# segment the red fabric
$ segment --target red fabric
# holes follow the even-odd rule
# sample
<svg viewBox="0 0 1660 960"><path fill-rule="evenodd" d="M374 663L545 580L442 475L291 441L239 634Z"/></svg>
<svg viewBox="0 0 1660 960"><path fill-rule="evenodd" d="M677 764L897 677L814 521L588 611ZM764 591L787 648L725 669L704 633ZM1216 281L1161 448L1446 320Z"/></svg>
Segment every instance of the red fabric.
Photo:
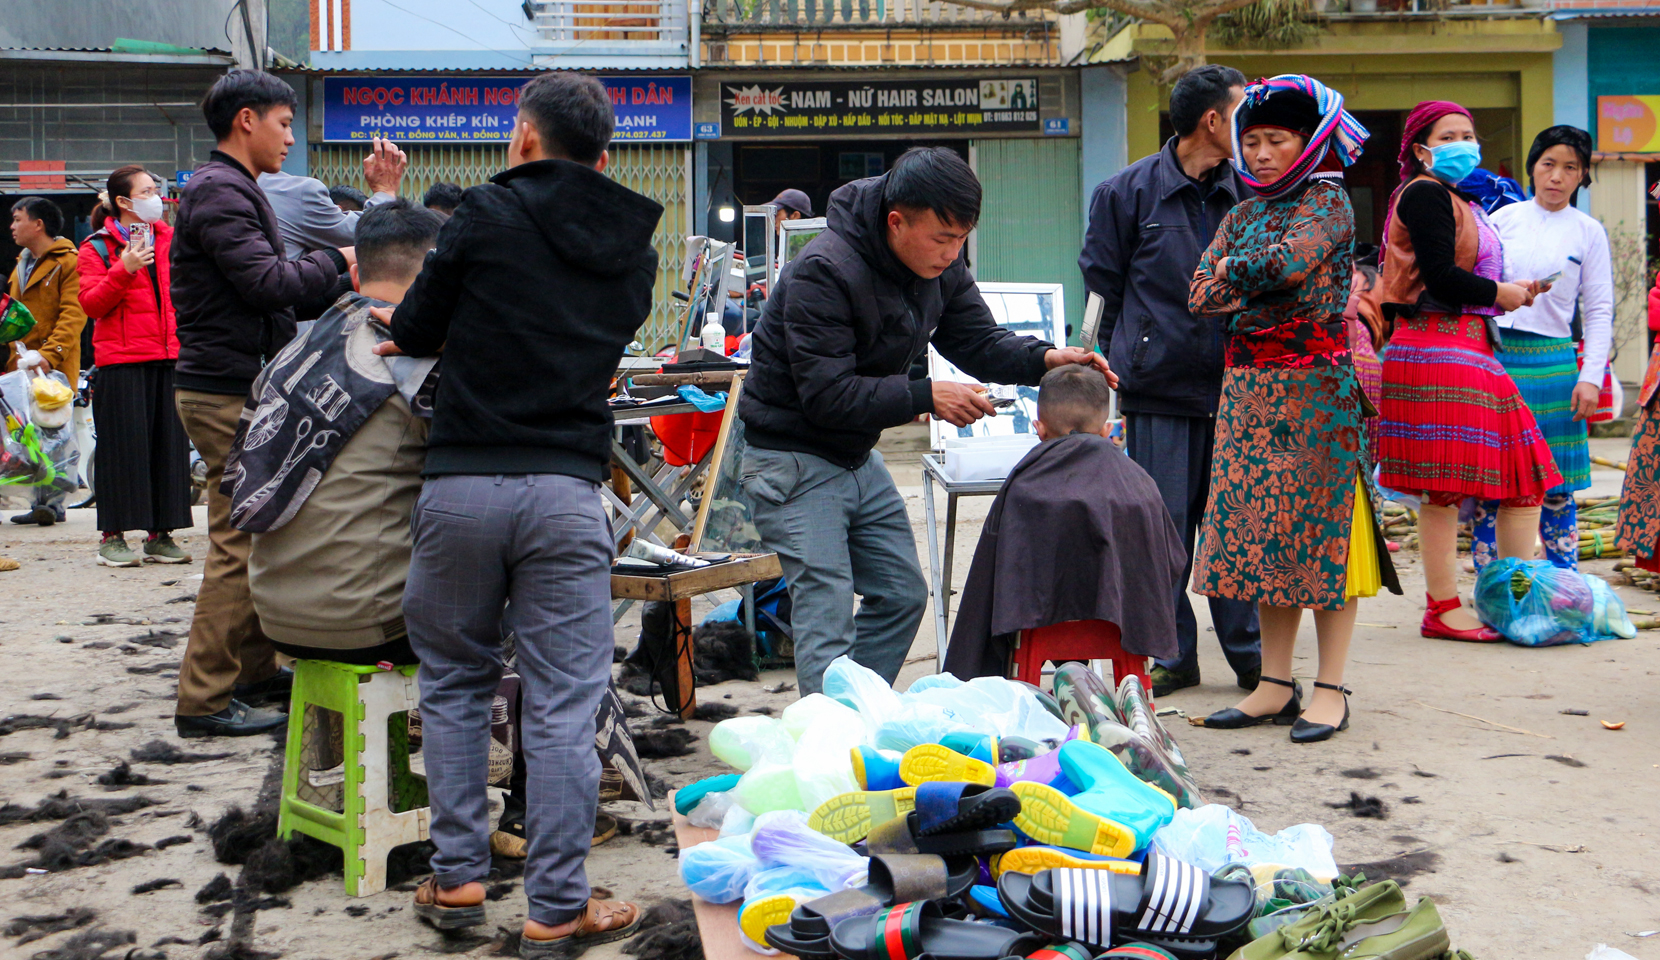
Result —
<svg viewBox="0 0 1660 960"><path fill-rule="evenodd" d="M1648 557L1638 556L1634 557L1634 563L1637 568L1653 572L1660 573L1660 543L1657 543L1655 553Z"/></svg>
<svg viewBox="0 0 1660 960"><path fill-rule="evenodd" d="M179 349L170 285L170 250L173 231L165 222L154 223L155 259L162 311L158 314L156 298L147 267L130 274L119 259L126 243L106 226L81 245L78 255L81 305L93 323L94 356L99 366L178 359ZM90 240L100 237L106 245L109 259L108 268Z"/></svg>
<svg viewBox="0 0 1660 960"><path fill-rule="evenodd" d="M1657 276L1655 286L1648 292L1648 329L1660 332L1660 276Z"/></svg>
<svg viewBox="0 0 1660 960"><path fill-rule="evenodd" d="M1396 332L1384 357L1384 384L1378 452L1380 485L1403 492L1434 491L1516 503L1519 498L1539 498L1562 481L1547 444L1512 380L1495 359L1487 339L1484 318L1474 315L1454 316L1425 313L1406 321Z"/></svg>
<svg viewBox="0 0 1660 960"><path fill-rule="evenodd" d="M662 444L665 463L682 466L699 462L715 443L725 411L697 412L651 417L652 430Z"/></svg>
<svg viewBox="0 0 1660 960"><path fill-rule="evenodd" d="M1462 493L1438 491L1424 491L1421 498L1425 502L1433 506L1454 508L1460 507L1468 495ZM1543 499L1543 495L1509 497L1500 501L1501 507L1515 507L1520 508L1541 506Z"/></svg>

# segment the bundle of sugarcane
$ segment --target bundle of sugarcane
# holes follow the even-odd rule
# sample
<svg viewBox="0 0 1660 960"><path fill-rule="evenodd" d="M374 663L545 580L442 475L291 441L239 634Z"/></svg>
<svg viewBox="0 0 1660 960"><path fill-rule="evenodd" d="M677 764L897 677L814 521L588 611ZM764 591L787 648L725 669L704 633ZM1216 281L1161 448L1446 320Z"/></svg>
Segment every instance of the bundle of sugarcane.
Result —
<svg viewBox="0 0 1660 960"><path fill-rule="evenodd" d="M1582 560L1626 557L1625 551L1617 545L1611 530L1587 530L1582 527L1579 533L1579 557Z"/></svg>

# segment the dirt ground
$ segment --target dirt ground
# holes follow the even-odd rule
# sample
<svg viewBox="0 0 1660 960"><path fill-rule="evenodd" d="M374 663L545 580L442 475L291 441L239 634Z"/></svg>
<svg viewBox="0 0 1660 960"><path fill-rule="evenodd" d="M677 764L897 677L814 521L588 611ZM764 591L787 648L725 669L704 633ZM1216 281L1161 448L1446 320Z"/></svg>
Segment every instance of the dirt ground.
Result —
<svg viewBox="0 0 1660 960"><path fill-rule="evenodd" d="M1278 726L1233 732L1200 730L1166 717L1210 799L1236 807L1267 831L1304 821L1322 822L1335 837L1337 860L1406 882L1408 893L1435 898L1456 943L1484 960L1578 959L1601 941L1645 960L1660 960L1660 942L1627 935L1660 928L1660 806L1658 635L1546 650L1446 643L1419 638L1423 582L1415 553L1396 554L1406 595L1363 602L1348 677L1354 693L1352 729L1323 745L1295 747ZM63 526L0 528L0 554L22 560L22 570L0 575L0 715L95 716L128 729L27 729L0 735L0 801L28 805L59 791L86 798L149 797L157 805L116 817L108 836L147 844L182 835L190 840L110 863L0 881L0 921L88 906L99 914L88 928L132 932L137 948L176 938L160 948L176 960L206 953L195 941L226 923L202 912L193 894L217 874L241 869L218 864L196 818L209 824L233 803L249 804L280 752L271 738L177 741L171 723L174 679L201 565L113 570L96 566L92 510L79 510ZM303 884L257 915L255 946L294 960L350 960L458 952L489 956L500 942L447 941L412 918L403 890L354 901L332 877ZM634 830L593 850L590 879L624 899L684 898L668 843L649 828L667 821L662 803L654 814L637 803L609 807ZM227 758L187 764L132 763L132 770L162 783L106 791L96 778L154 739ZM1160 702L1197 717L1240 697L1214 642L1200 635L1206 683ZM885 443L926 563L916 437L903 433ZM780 710L796 696L762 689L794 677L775 671L754 682L699 688L700 700ZM719 771L703 741L710 724L692 721L698 749L690 756L646 762L648 769L673 787ZM955 579L960 587L989 498L963 501ZM35 853L13 848L54 823L0 826L0 864L27 862ZM27 957L63 946L75 933L59 932L23 945L17 933L0 938L0 957ZM900 687L935 667L932 617L925 619ZM525 914L518 885L489 907L491 925L517 929ZM1352 792L1384 801L1385 818L1358 818L1341 808ZM1635 611L1660 612L1660 597L1629 588L1615 588ZM1313 629L1305 624L1298 675L1314 674ZM197 527L179 537L187 551L206 550L201 510ZM1598 469L1593 493L1617 493L1620 474ZM631 614L618 625L617 641L632 646L638 619ZM1603 440L1594 452L1623 460L1622 440ZM179 882L141 895L132 887L163 878ZM589 951L598 960L620 956L620 944ZM1598 720L1624 721L1624 730L1605 731ZM1599 560L1586 569L1607 574L1613 563Z"/></svg>

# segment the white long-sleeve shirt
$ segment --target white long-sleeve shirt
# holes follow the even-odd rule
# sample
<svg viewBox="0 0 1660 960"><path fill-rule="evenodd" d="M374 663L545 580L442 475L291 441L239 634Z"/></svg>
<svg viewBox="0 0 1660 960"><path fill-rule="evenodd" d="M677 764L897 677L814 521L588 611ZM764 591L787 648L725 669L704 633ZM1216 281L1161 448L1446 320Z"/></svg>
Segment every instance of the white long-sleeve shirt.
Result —
<svg viewBox="0 0 1660 960"><path fill-rule="evenodd" d="M1535 200L1510 204L1489 215L1502 240L1504 281L1540 279L1560 271L1561 277L1531 305L1498 317L1500 327L1556 338L1569 338L1576 302L1580 306L1584 337L1584 362L1578 380L1601 385L1610 350L1614 302L1610 252L1606 231L1599 221L1570 205L1559 211L1548 211Z"/></svg>

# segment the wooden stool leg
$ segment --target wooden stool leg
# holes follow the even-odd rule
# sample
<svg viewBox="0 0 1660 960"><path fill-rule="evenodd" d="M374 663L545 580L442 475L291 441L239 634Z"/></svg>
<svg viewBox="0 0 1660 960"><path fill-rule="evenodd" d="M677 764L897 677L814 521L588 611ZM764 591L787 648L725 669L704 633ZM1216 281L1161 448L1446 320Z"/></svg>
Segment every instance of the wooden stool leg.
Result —
<svg viewBox="0 0 1660 960"><path fill-rule="evenodd" d="M632 503L631 483L627 473L618 465L613 463L611 467L611 478L612 492L624 503ZM617 550L619 554L628 547L634 535L634 531L628 530L617 544Z"/></svg>
<svg viewBox="0 0 1660 960"><path fill-rule="evenodd" d="M696 708L695 683L693 672L693 633L690 597L674 601L674 638L677 666L677 682L679 702L676 709L682 718L691 718Z"/></svg>

